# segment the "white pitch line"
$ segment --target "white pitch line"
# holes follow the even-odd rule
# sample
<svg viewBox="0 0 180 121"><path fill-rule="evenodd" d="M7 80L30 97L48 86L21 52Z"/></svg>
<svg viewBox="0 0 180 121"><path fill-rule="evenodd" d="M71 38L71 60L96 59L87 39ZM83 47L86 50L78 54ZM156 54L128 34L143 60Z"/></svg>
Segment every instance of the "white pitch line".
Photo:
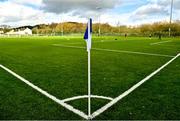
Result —
<svg viewBox="0 0 180 121"><path fill-rule="evenodd" d="M132 51L118 50L105 49L95 48L91 48L94 50L104 51L115 52L121 53L134 54L144 55L153 56L166 57L175 57L171 55L160 54L148 53L140 52Z"/></svg>
<svg viewBox="0 0 180 121"><path fill-rule="evenodd" d="M113 42L123 42L127 40L98 40L100 41L95 41L92 43L100 43ZM83 42L75 42L71 43L66 43L69 45L76 45L83 44Z"/></svg>
<svg viewBox="0 0 180 121"><path fill-rule="evenodd" d="M71 45L75 45L78 44L76 45L83 44L82 42L81 42L76 42L72 43L66 43Z"/></svg>
<svg viewBox="0 0 180 121"><path fill-rule="evenodd" d="M113 52L120 53L134 54L143 55L154 56L163 57L167 57L171 58L175 56L170 55L160 54L148 53L140 52L132 51L118 50L105 49L97 48L92 48L92 50L103 51ZM70 48L83 49L85 49L85 47L74 46L70 46L55 44L52 45L55 46Z"/></svg>
<svg viewBox="0 0 180 121"><path fill-rule="evenodd" d="M155 75L171 63L180 56L180 53L177 55L165 64L152 73L136 84L126 91L120 95L104 106L96 111L92 114L91 119L92 119L99 115L105 111L109 108L111 107L119 101L128 95L144 83Z"/></svg>
<svg viewBox="0 0 180 121"><path fill-rule="evenodd" d="M57 44L51 44L54 46L61 47L70 48L83 49L87 49L85 47L73 46L69 46Z"/></svg>
<svg viewBox="0 0 180 121"><path fill-rule="evenodd" d="M163 41L152 43L149 44L151 45L156 45L164 43L173 42L170 40L168 41Z"/></svg>
<svg viewBox="0 0 180 121"><path fill-rule="evenodd" d="M2 65L0 65L0 69L1 68L3 69L15 77L28 85L37 91L49 98L55 102L59 104L65 108L80 116L85 119L88 119L88 116L83 112L77 109L76 109L72 106L63 102L63 101L58 99L54 96L43 90L37 86L33 84L27 80L17 74L9 69Z"/></svg>
<svg viewBox="0 0 180 121"><path fill-rule="evenodd" d="M177 47L177 45L170 45L160 44L156 44L159 46L168 47L172 47L170 48L174 47Z"/></svg>
<svg viewBox="0 0 180 121"><path fill-rule="evenodd" d="M61 101L66 102L67 102L79 99L88 98L88 95L85 95L81 96L77 96L69 98L64 99ZM113 98L109 97L101 96L95 95L91 95L91 98L97 98L102 99L111 100L112 102Z"/></svg>
<svg viewBox="0 0 180 121"><path fill-rule="evenodd" d="M113 42L124 42L128 40L101 40L99 41L93 41L93 43L100 43Z"/></svg>

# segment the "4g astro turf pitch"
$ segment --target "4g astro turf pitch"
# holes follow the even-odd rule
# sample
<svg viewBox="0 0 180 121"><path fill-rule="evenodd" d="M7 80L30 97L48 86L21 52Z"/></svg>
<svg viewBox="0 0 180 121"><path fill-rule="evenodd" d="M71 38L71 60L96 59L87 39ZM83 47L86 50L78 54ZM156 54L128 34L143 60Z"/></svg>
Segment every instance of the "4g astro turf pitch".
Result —
<svg viewBox="0 0 180 121"><path fill-rule="evenodd" d="M142 119L168 120L169 119L178 120L180 116L180 58L178 55L180 52L180 38L163 38L161 41L156 38L151 39L143 37L130 37L126 38L122 37L93 37L93 40L91 54L91 89L93 97L92 98L92 119L99 120L128 120L133 119L137 120ZM70 120L72 119L77 120L86 119L88 110L87 109L87 56L86 45L84 41L81 37L24 37L20 38L0 38L0 116L0 120L24 120L42 120ZM134 86L164 65L164 64L168 64L134 90L102 112L98 110L112 102L119 96ZM57 99L57 102L33 88L29 85L16 77L11 73L6 70L7 68L40 89L44 91ZM6 69L2 69L3 65ZM168 63L171 59L172 61Z"/></svg>

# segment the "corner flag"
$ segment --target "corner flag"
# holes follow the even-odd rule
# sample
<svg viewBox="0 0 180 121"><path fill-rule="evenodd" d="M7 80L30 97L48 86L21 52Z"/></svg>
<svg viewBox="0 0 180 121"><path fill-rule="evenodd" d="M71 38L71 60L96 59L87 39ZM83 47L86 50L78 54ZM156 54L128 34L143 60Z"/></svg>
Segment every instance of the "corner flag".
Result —
<svg viewBox="0 0 180 121"><path fill-rule="evenodd" d="M88 23L85 34L84 33L84 38L86 42L87 46L87 51L90 51L91 47L91 43L92 33L92 19L90 18L88 22Z"/></svg>
<svg viewBox="0 0 180 121"><path fill-rule="evenodd" d="M90 65L91 59L90 60L91 55L90 57L91 54L90 54L92 37L92 19L90 18L88 22L88 23L85 34L84 33L84 38L86 42L87 46L88 58L88 116L90 119L91 115L91 73L90 68L91 70L91 63Z"/></svg>

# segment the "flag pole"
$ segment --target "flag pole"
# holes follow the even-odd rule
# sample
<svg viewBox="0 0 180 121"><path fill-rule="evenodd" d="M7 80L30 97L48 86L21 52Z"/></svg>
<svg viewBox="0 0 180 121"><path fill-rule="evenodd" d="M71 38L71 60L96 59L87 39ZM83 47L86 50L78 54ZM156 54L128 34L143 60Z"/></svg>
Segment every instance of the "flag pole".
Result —
<svg viewBox="0 0 180 121"><path fill-rule="evenodd" d="M90 51L88 51L88 115L89 119L91 115L91 81L90 68Z"/></svg>
<svg viewBox="0 0 180 121"><path fill-rule="evenodd" d="M88 87L87 91L88 95L87 93L88 97L88 107L87 105L88 111L88 118L91 119L91 69L90 71L91 67L91 60L90 55L91 57L90 49L91 51L91 44L92 34L91 36L92 30L92 19L90 18L88 22L87 28L85 34L84 33L84 38L86 42L87 46L88 58Z"/></svg>
<svg viewBox="0 0 180 121"><path fill-rule="evenodd" d="M88 46L87 50L88 48L88 116L90 119L91 113L91 72L90 67L91 69L90 63L91 65L91 60L90 56L91 56L90 52L90 48ZM90 25L91 27L90 22L90 21L89 19L88 26L88 36L89 36L88 40L89 38L88 42L91 42L91 35L90 28L91 30Z"/></svg>

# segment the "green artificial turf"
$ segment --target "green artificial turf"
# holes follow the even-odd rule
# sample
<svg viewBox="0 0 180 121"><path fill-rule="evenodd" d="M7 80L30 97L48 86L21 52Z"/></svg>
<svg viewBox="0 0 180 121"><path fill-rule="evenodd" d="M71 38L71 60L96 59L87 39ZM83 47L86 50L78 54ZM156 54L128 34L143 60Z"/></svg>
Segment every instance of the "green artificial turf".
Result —
<svg viewBox="0 0 180 121"><path fill-rule="evenodd" d="M0 64L4 65L18 74L44 90L60 99L63 99L83 95L87 95L87 54L86 49L53 46L53 44L58 44L68 46L85 47L86 45L84 40L80 37L26 37L20 38L0 38ZM106 111L94 119L106 119L123 120L136 119L134 120L145 119L166 120L171 119L178 120L180 116L180 58L178 58L159 73L145 83L140 87ZM163 57L147 55L143 55L113 52L92 50L91 53L91 74L92 94L115 98L157 69L171 59L173 57ZM8 73L0 68L0 120L12 119L23 120L21 119L29 120L31 119L36 120L40 119L49 120L59 120L82 119L82 118L66 109L42 95ZM180 51L180 38L163 38L161 41L156 38L151 39L143 37L130 37L126 38L122 37L93 37L92 48L98 48L128 51L170 55L173 56L177 55ZM87 114L87 99L83 99L81 100L76 100L68 103ZM92 112L95 111L109 102L110 101L99 99L92 99ZM152 43L171 40L173 42L158 44L160 45L149 45Z"/></svg>

